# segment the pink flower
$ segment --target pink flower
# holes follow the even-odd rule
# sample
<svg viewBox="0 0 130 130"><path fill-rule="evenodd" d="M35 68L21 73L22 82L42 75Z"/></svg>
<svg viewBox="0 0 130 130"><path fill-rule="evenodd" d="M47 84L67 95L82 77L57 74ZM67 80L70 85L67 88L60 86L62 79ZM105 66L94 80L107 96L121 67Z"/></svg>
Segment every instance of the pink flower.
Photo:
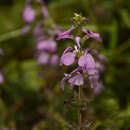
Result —
<svg viewBox="0 0 130 130"><path fill-rule="evenodd" d="M29 23L33 21L34 21L35 17L35 12L31 6L32 5L27 5L24 10L24 12L23 17L25 22Z"/></svg>
<svg viewBox="0 0 130 130"><path fill-rule="evenodd" d="M64 74L64 76L61 82L61 87L63 91L64 89L65 83L68 79L69 84L70 83L72 89L74 86L75 85L83 85L84 82L83 79L82 71L80 67L79 67L74 70L69 74Z"/></svg>
<svg viewBox="0 0 130 130"><path fill-rule="evenodd" d="M4 81L4 78L2 73L0 71L0 83L1 85Z"/></svg>
<svg viewBox="0 0 130 130"><path fill-rule="evenodd" d="M72 33L74 29L74 26L72 26L72 28L66 31L59 34L56 40L67 39L71 39L72 37Z"/></svg>
<svg viewBox="0 0 130 130"><path fill-rule="evenodd" d="M75 85L80 86L82 86L84 84L83 75L79 73L80 74L78 74L75 76L74 76L67 81L70 83L72 89Z"/></svg>
<svg viewBox="0 0 130 130"><path fill-rule="evenodd" d="M78 61L78 64L81 68L82 66L83 72L86 72L87 70L88 74L92 75L96 73L95 72L96 65L94 60L90 53L88 53L87 49L85 53L85 54L80 57Z"/></svg>
<svg viewBox="0 0 130 130"><path fill-rule="evenodd" d="M80 48L80 43L81 37L80 36L76 36L76 39L77 47Z"/></svg>
<svg viewBox="0 0 130 130"><path fill-rule="evenodd" d="M99 34L97 33L93 33L92 31L83 29L83 31L82 29L83 33L85 33L88 38L93 38L99 41L100 42L102 42L102 39L101 39Z"/></svg>
<svg viewBox="0 0 130 130"><path fill-rule="evenodd" d="M58 55L53 55L50 60L50 64L53 66L55 66L57 64L58 60Z"/></svg>
<svg viewBox="0 0 130 130"><path fill-rule="evenodd" d="M51 37L50 39L42 40L39 41L37 45L37 49L41 51L54 52L56 51L57 45L56 47L56 43Z"/></svg>
<svg viewBox="0 0 130 130"><path fill-rule="evenodd" d="M43 65L44 65L48 63L49 57L48 53L46 53L42 52L38 57L38 64Z"/></svg>
<svg viewBox="0 0 130 130"><path fill-rule="evenodd" d="M64 65L63 64L67 66L68 66L74 63L75 62L75 58L76 54L73 49L74 48L69 47L67 48L66 49L63 53L61 57L60 64L60 65Z"/></svg>

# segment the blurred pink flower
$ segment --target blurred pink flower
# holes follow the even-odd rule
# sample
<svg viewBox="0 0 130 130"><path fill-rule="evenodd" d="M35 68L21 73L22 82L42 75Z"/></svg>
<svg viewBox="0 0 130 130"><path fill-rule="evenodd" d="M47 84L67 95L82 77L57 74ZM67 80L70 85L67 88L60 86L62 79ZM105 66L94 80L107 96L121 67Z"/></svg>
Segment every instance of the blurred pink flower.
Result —
<svg viewBox="0 0 130 130"><path fill-rule="evenodd" d="M25 22L29 23L33 21L34 21L35 17L35 12L31 6L32 5L27 5L24 10L23 17Z"/></svg>
<svg viewBox="0 0 130 130"><path fill-rule="evenodd" d="M56 40L67 39L71 39L72 37L72 33L74 29L74 26L72 26L71 29L68 30L59 34Z"/></svg>
<svg viewBox="0 0 130 130"><path fill-rule="evenodd" d="M38 57L37 61L38 59L38 64L43 65L47 64L49 59L49 54L44 52L42 52Z"/></svg>
<svg viewBox="0 0 130 130"><path fill-rule="evenodd" d="M53 66L55 66L57 64L58 60L58 54L57 56L56 54L52 56L50 60L50 64Z"/></svg>
<svg viewBox="0 0 130 130"><path fill-rule="evenodd" d="M1 85L4 81L4 78L2 73L0 71L0 83Z"/></svg>
<svg viewBox="0 0 130 130"><path fill-rule="evenodd" d="M54 52L55 52L57 48L56 43L51 37L50 39L44 40L40 40L37 45L37 49L40 51Z"/></svg>

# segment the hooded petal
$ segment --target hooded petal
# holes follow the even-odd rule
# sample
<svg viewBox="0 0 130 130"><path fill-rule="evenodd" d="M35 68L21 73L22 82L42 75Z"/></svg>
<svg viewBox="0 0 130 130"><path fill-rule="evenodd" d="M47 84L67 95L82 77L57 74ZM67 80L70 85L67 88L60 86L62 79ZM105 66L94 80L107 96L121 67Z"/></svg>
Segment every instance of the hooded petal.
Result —
<svg viewBox="0 0 130 130"><path fill-rule="evenodd" d="M102 42L102 39L100 38L100 34L96 33L91 32L93 31L83 29L82 31L86 34L88 38L93 38L99 41L100 42Z"/></svg>
<svg viewBox="0 0 130 130"><path fill-rule="evenodd" d="M66 31L59 34L56 40L67 39L71 39L72 37L72 31L74 30L74 26L72 26L72 28Z"/></svg>

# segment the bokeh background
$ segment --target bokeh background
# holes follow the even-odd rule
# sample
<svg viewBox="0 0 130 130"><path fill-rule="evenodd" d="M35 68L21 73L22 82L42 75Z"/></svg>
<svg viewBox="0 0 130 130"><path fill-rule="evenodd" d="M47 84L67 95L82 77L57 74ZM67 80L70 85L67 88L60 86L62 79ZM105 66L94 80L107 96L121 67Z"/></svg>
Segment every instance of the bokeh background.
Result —
<svg viewBox="0 0 130 130"><path fill-rule="evenodd" d="M0 70L4 77L4 82L0 84L0 129L5 130L3 129L30 130L67 130L66 123L67 121L74 122L76 121L76 114L75 110L69 111L69 106L64 105L64 101L72 96L72 91L67 86L63 93L60 87L60 83L64 72L70 71L58 64L54 68L48 65L42 66L38 65L34 54L36 45L35 37L30 33L24 35L20 32L25 25L23 18L23 11L26 4L25 0L0 0L0 47L4 52L4 56L0 56ZM107 57L106 70L101 77L104 85L104 89L101 93L94 97L92 101L88 104L89 108L89 113L86 115L88 120L92 122L91 130L130 130L130 1L128 0L45 0L47 6L51 17L54 23L62 27L62 29L67 29L71 27L72 23L70 19L72 18L74 13L79 13L86 17L88 17L90 21L87 27L88 28L100 33L103 40L101 52L103 54ZM65 47L68 46L70 41L66 42L62 41L57 42L58 47L57 54L60 56Z"/></svg>

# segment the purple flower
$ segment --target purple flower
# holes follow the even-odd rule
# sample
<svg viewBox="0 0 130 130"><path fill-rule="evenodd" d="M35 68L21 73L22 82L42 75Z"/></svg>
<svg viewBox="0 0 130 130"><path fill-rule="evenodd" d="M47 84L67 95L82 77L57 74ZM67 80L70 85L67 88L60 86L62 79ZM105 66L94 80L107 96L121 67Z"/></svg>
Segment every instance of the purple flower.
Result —
<svg viewBox="0 0 130 130"><path fill-rule="evenodd" d="M102 39L101 39L99 34L97 33L93 33L92 31L83 29L82 31L86 34L88 38L93 38L99 41L100 42L102 42Z"/></svg>
<svg viewBox="0 0 130 130"><path fill-rule="evenodd" d="M47 64L49 59L49 54L47 53L42 52L38 57L38 64L43 65Z"/></svg>
<svg viewBox="0 0 130 130"><path fill-rule="evenodd" d="M101 93L101 92L104 88L104 87L101 81L100 81L98 86L94 87L93 91L94 89L94 94L97 95Z"/></svg>
<svg viewBox="0 0 130 130"><path fill-rule="evenodd" d="M76 36L76 43L78 47L79 49L80 47L80 43L81 37L80 36Z"/></svg>
<svg viewBox="0 0 130 130"><path fill-rule="evenodd" d="M2 73L0 71L0 83L1 85L4 81L4 78Z"/></svg>
<svg viewBox="0 0 130 130"><path fill-rule="evenodd" d="M72 33L74 29L74 26L72 26L72 28L66 31L59 34L56 40L67 39L71 39L72 37Z"/></svg>
<svg viewBox="0 0 130 130"><path fill-rule="evenodd" d="M53 66L55 66L57 64L58 60L58 55L53 55L50 60L50 64Z"/></svg>
<svg viewBox="0 0 130 130"><path fill-rule="evenodd" d="M50 39L44 40L40 40L37 45L37 49L41 51L54 52L56 51L56 46L57 48L56 43L51 37Z"/></svg>
<svg viewBox="0 0 130 130"><path fill-rule="evenodd" d="M47 8L44 6L42 9L42 13L45 18L49 18L49 14Z"/></svg>
<svg viewBox="0 0 130 130"><path fill-rule="evenodd" d="M104 72L105 70L105 66L99 62L96 62L96 69L100 72Z"/></svg>
<svg viewBox="0 0 130 130"><path fill-rule="evenodd" d="M63 64L67 66L68 66L74 63L75 61L76 52L72 49L74 48L68 47L63 53L60 60L60 65L64 65Z"/></svg>
<svg viewBox="0 0 130 130"><path fill-rule="evenodd" d="M31 6L32 5L27 5L24 10L24 12L23 17L25 22L29 23L33 21L34 21L35 17L35 12Z"/></svg>
<svg viewBox="0 0 130 130"><path fill-rule="evenodd" d="M80 57L78 61L78 64L81 68L82 66L83 72L86 72L87 70L88 74L92 75L95 74L95 69L96 65L94 60L90 53L86 52L88 51L86 50L85 54Z"/></svg>
<svg viewBox="0 0 130 130"><path fill-rule="evenodd" d="M64 76L61 82L61 87L63 91L64 89L65 83L68 79L70 84L71 84L71 88L73 88L74 85L83 85L84 81L83 83L82 69L79 67L74 70L69 74L64 74Z"/></svg>
<svg viewBox="0 0 130 130"><path fill-rule="evenodd" d="M107 61L107 59L104 55L100 54L97 50L93 50L92 52L93 56L94 54L97 59L97 61L98 59L100 63L101 61L102 63Z"/></svg>
<svg viewBox="0 0 130 130"><path fill-rule="evenodd" d="M89 85L90 83L91 88L99 87L100 84L98 80L99 80L99 75L92 75L88 77Z"/></svg>
<svg viewBox="0 0 130 130"><path fill-rule="evenodd" d="M74 76L67 81L70 83L72 89L75 85L79 86L82 86L84 84L83 75L81 74L76 74L78 75Z"/></svg>

